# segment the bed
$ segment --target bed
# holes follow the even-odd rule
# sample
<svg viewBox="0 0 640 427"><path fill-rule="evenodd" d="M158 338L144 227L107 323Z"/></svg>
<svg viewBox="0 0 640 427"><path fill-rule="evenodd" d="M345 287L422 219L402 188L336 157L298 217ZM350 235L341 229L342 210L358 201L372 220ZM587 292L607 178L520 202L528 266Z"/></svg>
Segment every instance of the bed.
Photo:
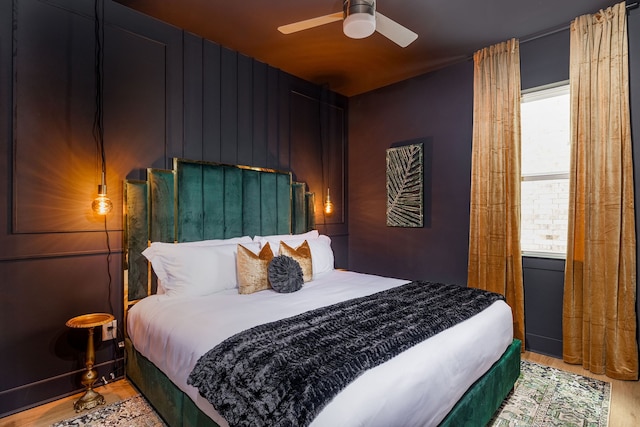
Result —
<svg viewBox="0 0 640 427"><path fill-rule="evenodd" d="M172 171L148 169L147 181L125 181L125 303L127 375L171 426L227 426L227 420L189 382L190 374L203 355L231 336L266 323L282 321L349 301L369 298L409 286L407 281L333 269L333 258L329 238L314 231L313 195L307 192L304 183L293 182L290 173L175 159ZM339 425L484 425L503 401L519 374L520 342L513 340L511 310L499 299L471 317L405 350L359 375L317 411L310 424L314 426ZM258 253L267 242L276 247L282 240L297 248L303 242L311 242L312 278L296 292L281 293L268 289L242 295L221 276L215 280L223 284L216 292L192 295L180 293L160 281L147 260L151 247L176 252L199 265L198 256L221 256L224 245L227 258L229 248L244 245ZM211 262L203 277L220 267Z"/></svg>

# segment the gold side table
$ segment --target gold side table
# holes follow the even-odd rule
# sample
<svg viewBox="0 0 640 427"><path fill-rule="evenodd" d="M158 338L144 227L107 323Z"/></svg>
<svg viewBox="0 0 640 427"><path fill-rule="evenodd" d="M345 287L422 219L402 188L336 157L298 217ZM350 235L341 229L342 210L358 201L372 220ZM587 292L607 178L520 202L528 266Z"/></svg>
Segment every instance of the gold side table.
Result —
<svg viewBox="0 0 640 427"><path fill-rule="evenodd" d="M114 316L107 313L95 313L77 316L71 319L66 322L66 326L72 328L82 328L88 330L88 336L86 356L86 370L82 376L81 382L85 387L85 393L74 404L74 408L76 412L86 409L90 409L105 403L104 397L99 393L93 390L93 385L98 376L98 372L94 367L95 361L94 338L94 328L109 323L114 320Z"/></svg>

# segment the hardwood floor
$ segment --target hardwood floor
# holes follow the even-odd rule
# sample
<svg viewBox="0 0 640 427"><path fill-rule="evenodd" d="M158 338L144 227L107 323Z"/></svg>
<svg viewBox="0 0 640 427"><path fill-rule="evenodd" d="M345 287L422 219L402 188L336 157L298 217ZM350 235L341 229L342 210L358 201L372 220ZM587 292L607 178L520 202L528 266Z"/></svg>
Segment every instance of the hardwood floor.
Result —
<svg viewBox="0 0 640 427"><path fill-rule="evenodd" d="M0 427L47 427L56 422L73 417L77 415L73 407L73 403L84 394L82 392L74 395L52 402L0 419ZM130 383L125 378L102 386L97 387L94 389L105 397L105 404L110 404L139 394L138 390Z"/></svg>
<svg viewBox="0 0 640 427"><path fill-rule="evenodd" d="M594 375L578 366L565 364L562 360L526 351L522 356L526 360L571 372L595 378L612 383L612 390L609 427L635 427L640 425L640 381L624 381L614 380L602 375ZM29 410L0 419L0 427L42 427L49 426L53 423L76 415L72 403L83 394L82 393L62 399ZM105 397L107 404L122 400L139 393L127 380L120 380L95 389Z"/></svg>

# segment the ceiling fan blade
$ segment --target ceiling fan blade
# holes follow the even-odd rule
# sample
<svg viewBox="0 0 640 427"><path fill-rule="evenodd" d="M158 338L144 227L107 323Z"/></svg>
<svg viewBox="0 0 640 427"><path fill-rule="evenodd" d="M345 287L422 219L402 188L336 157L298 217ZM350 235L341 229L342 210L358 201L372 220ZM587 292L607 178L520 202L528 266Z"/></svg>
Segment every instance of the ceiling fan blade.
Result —
<svg viewBox="0 0 640 427"><path fill-rule="evenodd" d="M309 19L285 25L278 27L279 31L284 34L288 34L308 29L327 24L333 22L338 21L343 19L343 12L339 12L331 14Z"/></svg>
<svg viewBox="0 0 640 427"><path fill-rule="evenodd" d="M377 31L395 43L404 48L417 39L418 35L412 31L387 17L376 11L376 31Z"/></svg>

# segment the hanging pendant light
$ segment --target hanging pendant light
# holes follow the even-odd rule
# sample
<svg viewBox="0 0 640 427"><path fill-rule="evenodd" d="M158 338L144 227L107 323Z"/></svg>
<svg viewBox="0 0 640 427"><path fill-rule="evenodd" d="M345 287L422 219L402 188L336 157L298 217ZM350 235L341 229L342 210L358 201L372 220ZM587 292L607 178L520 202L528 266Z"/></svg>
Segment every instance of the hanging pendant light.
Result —
<svg viewBox="0 0 640 427"><path fill-rule="evenodd" d="M103 170L102 175L101 183L98 187L98 196L93 200L92 205L92 209L96 214L101 215L106 215L111 211L113 207L113 203L107 195L107 186L105 180L105 174Z"/></svg>
<svg viewBox="0 0 640 427"><path fill-rule="evenodd" d="M331 189L327 188L327 193L324 205L324 211L325 215L329 216L333 214L334 206L330 198L330 190Z"/></svg>

